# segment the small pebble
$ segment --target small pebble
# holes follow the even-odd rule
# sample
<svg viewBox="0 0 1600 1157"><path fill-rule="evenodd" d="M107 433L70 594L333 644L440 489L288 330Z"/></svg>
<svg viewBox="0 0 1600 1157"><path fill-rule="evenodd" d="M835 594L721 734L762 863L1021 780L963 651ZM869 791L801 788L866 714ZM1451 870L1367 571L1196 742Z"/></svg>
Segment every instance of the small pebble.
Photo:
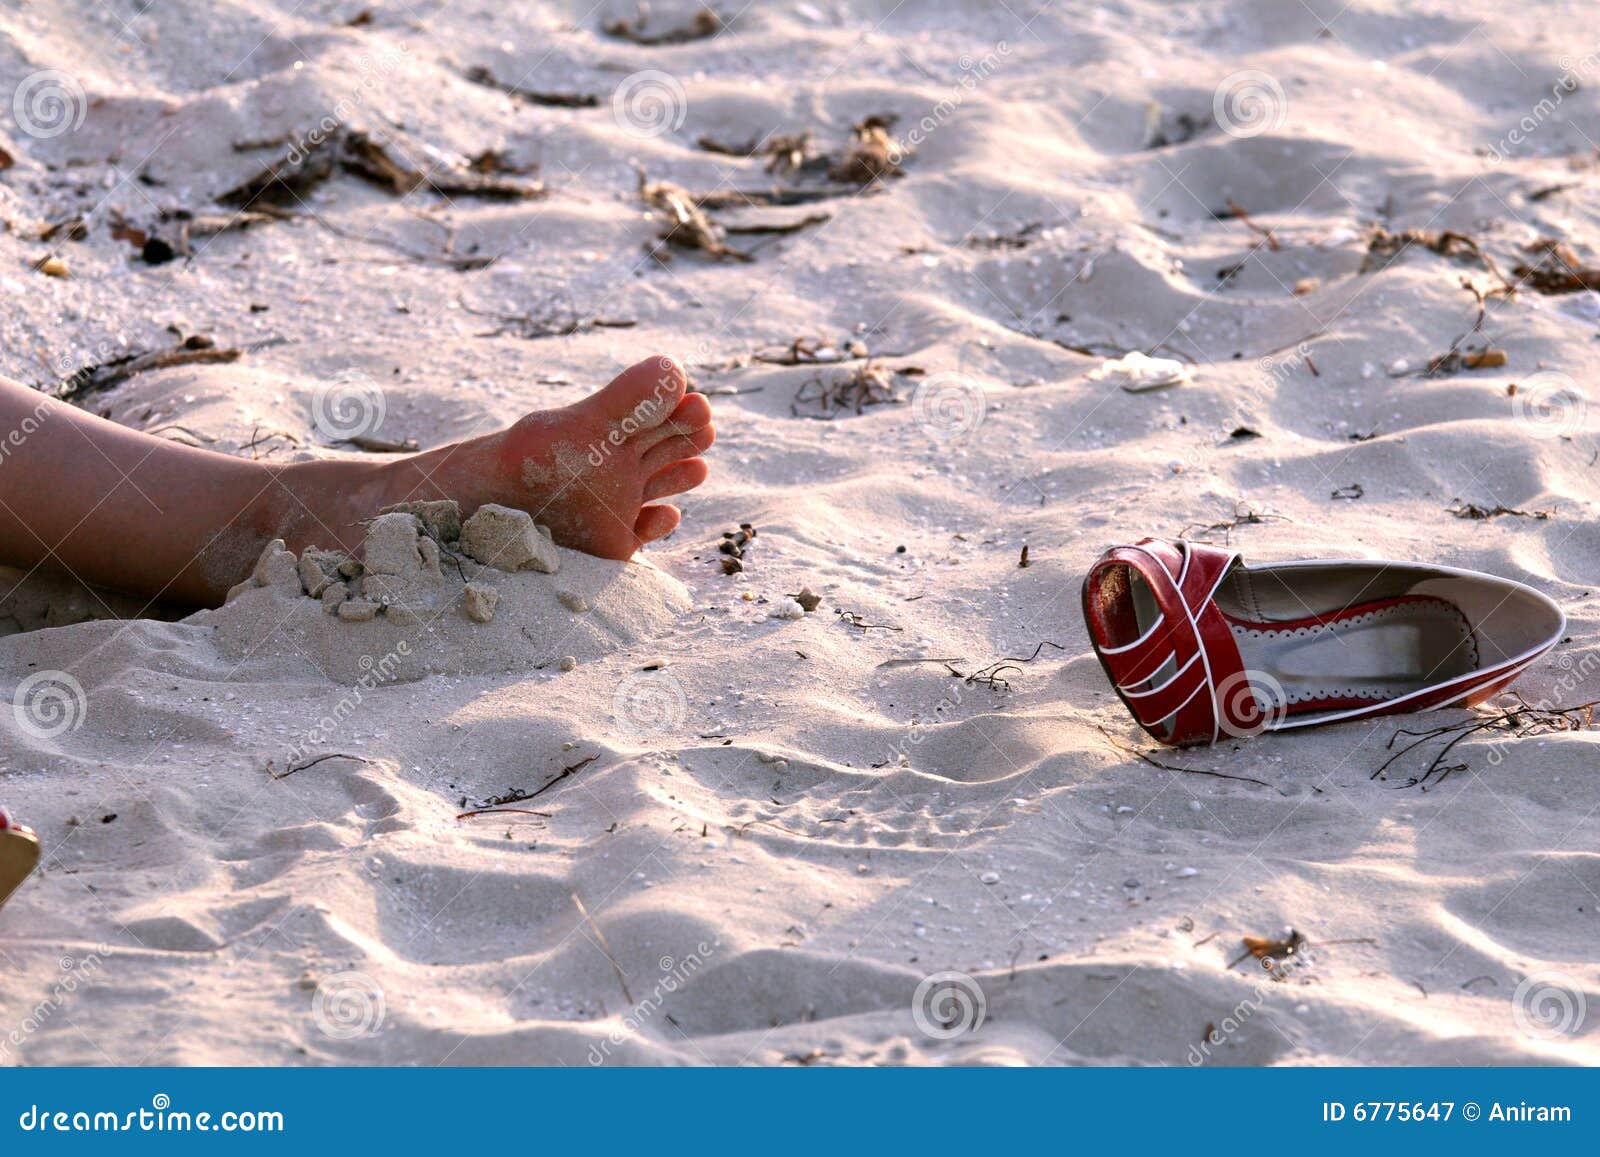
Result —
<svg viewBox="0 0 1600 1157"><path fill-rule="evenodd" d="M574 670L578 664L575 656L569 655L565 655L560 659L559 664L560 669L565 672Z"/></svg>

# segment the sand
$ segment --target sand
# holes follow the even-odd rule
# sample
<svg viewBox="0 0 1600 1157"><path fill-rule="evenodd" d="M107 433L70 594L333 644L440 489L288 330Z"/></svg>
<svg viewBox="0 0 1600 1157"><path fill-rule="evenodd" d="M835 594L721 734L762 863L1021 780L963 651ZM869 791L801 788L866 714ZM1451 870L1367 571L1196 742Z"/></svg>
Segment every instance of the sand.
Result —
<svg viewBox="0 0 1600 1157"><path fill-rule="evenodd" d="M1379 269L1367 262L1371 228L1462 231L1507 275L1540 236L1593 255L1592 62L1569 59L1586 7L1554 2L1510 20L1488 3L914 4L822 0L741 7L715 39L646 48L604 34L587 5L272 3L155 6L33 0L0 14L0 89L51 69L70 74L65 125L2 121L0 373L41 386L105 360L204 334L238 358L143 372L83 403L126 425L274 461L348 454L327 398L344 388L363 434L433 447L577 398L649 352L676 354L713 400L720 439L678 532L628 565L563 555L559 572L503 574L489 624L454 605L416 624L342 622L308 597L260 589L178 622L142 618L34 577L1 608L0 690L25 700L0 719L0 799L43 837L44 869L0 914L0 1063L1592 1064L1600 1060L1600 793L1594 732L1464 742L1457 771L1431 791L1371 777L1397 730L1464 716L1372 721L1152 758L1091 657L1077 604L1081 574L1107 544L1188 531L1263 559L1351 555L1439 561L1532 583L1563 605L1571 636L1517 686L1559 707L1597 698L1596 295L1496 297L1463 348L1504 350L1506 364L1419 374L1469 329L1496 274L1473 256L1414 247ZM649 257L663 227L639 200L639 174L701 192L825 182L695 147L811 129L816 152L840 152L864 117L888 113L911 152L872 195L712 214L722 225L831 216L793 235L724 238L755 258ZM341 169L305 193L296 218L194 239L192 259L148 265L114 221L177 236L162 211L202 211L311 138L350 130L384 136L405 156L457 170L490 149L544 197L401 194ZM1186 381L1136 393L1095 371L1132 350L1183 362ZM1274 980L1241 945L1292 926L1312 943ZM895 373L860 379L861 362L771 365L797 338ZM477 67L505 85L598 99L594 108L552 108L464 78ZM39 223L88 214L85 241L37 241ZM759 530L732 576L717 545L743 522ZM1457 518L1457 501L1549 517ZM688 10L658 3L652 27L683 27Z"/></svg>

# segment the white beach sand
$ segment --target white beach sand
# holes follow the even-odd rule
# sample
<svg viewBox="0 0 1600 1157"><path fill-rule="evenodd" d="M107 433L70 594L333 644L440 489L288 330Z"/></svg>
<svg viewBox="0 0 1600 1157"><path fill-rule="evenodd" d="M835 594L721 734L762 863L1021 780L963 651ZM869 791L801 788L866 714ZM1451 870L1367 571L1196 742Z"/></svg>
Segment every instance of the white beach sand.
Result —
<svg viewBox="0 0 1600 1157"><path fill-rule="evenodd" d="M559 575L508 575L496 623L477 628L456 612L407 635L414 663L353 683L396 634L261 591L182 621L85 621L94 599L32 578L0 608L23 632L0 639L0 695L47 671L70 674L62 718L0 712L0 800L43 838L44 870L0 912L0 1064L957 1063L1556 1064L1600 1062L1600 747L1593 732L1461 744L1442 785L1405 788L1428 754L1372 781L1395 732L1465 716L1386 719L1181 753L1157 752L1121 709L1089 649L1078 605L1081 574L1105 546L1261 514L1230 534L1249 559L1353 556L1434 561L1521 579L1564 606L1571 636L1517 686L1562 708L1600 697L1596 295L1497 298L1468 346L1505 350L1506 365L1418 375L1473 325L1486 263L1417 246L1363 273L1371 228L1463 232L1508 276L1533 240L1558 236L1589 260L1600 242L1591 5L1246 0L1205 4L845 0L728 5L731 28L693 44L637 46L600 30L628 7L426 0L17 0L0 13L0 212L0 373L33 384L198 333L246 352L234 362L144 372L84 403L123 424L277 462L347 453L312 418L335 380L383 399L378 437L436 446L580 397L641 356L674 353L712 397L720 439L677 533L627 566L570 557ZM112 225L154 226L163 211L206 212L327 119L431 165L500 150L550 191L525 202L390 191L342 171L307 192L296 217L196 241L193 258L149 266ZM812 129L816 151L837 151L875 113L916 149L873 195L715 213L724 223L830 218L793 235L728 238L754 261L645 254L660 227L638 198L638 170L699 192L819 184L695 146ZM901 400L819 422L802 398L861 367L765 365L798 337L878 353ZM1141 394L1086 375L1133 348L1193 364L1193 381ZM913 1014L920 981L961 972L985 1007L975 1032ZM9 95L41 70L60 70L67 123L20 126ZM1313 943L1281 982L1242 955L1242 936L1278 936L1290 925ZM594 108L543 107L463 78L474 67L526 89L599 97ZM739 577L721 574L716 544L743 522L758 528ZM633 323L541 337L489 315ZM40 224L87 213L87 239L38 241ZM963 677L1051 643L990 686ZM1550 517L1455 518L1456 501ZM774 617L803 586L823 596L811 615ZM660 3L648 28L684 27L691 9ZM297 752L340 755L279 778ZM586 595L586 614L553 602L558 588ZM538 790L500 815L460 814ZM70 278L33 270L54 253Z"/></svg>

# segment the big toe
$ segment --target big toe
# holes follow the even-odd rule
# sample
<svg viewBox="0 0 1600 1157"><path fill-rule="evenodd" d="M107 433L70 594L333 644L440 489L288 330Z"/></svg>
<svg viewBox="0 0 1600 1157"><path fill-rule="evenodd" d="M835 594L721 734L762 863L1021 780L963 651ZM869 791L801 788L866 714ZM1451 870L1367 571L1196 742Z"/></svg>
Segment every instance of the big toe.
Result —
<svg viewBox="0 0 1600 1157"><path fill-rule="evenodd" d="M625 435L653 428L665 422L683 400L687 386L687 378L681 367L671 357L655 356L636 363L619 375L588 401Z"/></svg>

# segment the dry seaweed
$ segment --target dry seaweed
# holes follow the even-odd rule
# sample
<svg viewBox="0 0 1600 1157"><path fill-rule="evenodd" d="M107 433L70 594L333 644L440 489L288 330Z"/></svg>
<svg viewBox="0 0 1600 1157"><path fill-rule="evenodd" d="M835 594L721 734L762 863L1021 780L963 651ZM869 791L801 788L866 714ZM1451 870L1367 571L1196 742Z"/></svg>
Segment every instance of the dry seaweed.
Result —
<svg viewBox="0 0 1600 1157"><path fill-rule="evenodd" d="M1543 294L1561 294L1590 290L1600 290L1600 268L1585 265L1571 247L1559 239L1546 237L1532 243L1524 249L1535 258L1531 263L1520 263L1514 267L1513 272L1521 282Z"/></svg>
<svg viewBox="0 0 1600 1157"><path fill-rule="evenodd" d="M1550 519L1554 514L1554 510L1538 511L1528 511L1509 508L1500 503L1490 508L1456 499L1456 504L1446 509L1455 517L1470 520L1487 520L1502 516L1511 516L1529 518L1542 521Z"/></svg>
<svg viewBox="0 0 1600 1157"><path fill-rule="evenodd" d="M473 316L487 318L500 323L496 328L477 332L474 336L484 338L501 336L508 333L529 340L560 336L568 336L596 329L615 329L630 328L637 324L633 319L609 318L584 314L573 307L553 305L537 313L508 313L475 308L462 299L459 303L463 312Z"/></svg>
<svg viewBox="0 0 1600 1157"><path fill-rule="evenodd" d="M964 243L970 248L986 250L1013 250L1026 248L1036 240L1036 235L1044 228L1043 221L1033 221L1006 233L995 232L986 234L969 236Z"/></svg>
<svg viewBox="0 0 1600 1157"><path fill-rule="evenodd" d="M903 176L902 162L905 153L889 132L897 118L892 115L871 115L853 126L851 141L843 156L829 166L828 175L833 181L857 185L867 185L884 178Z"/></svg>
<svg viewBox="0 0 1600 1157"><path fill-rule="evenodd" d="M647 205L664 219L663 229L658 238L659 244L699 250L714 258L748 261L753 259L750 254L732 248L725 243L725 230L697 205L694 196L679 185L664 181L651 183L641 170L639 176L639 195Z"/></svg>
<svg viewBox="0 0 1600 1157"><path fill-rule="evenodd" d="M1515 288L1504 276L1497 265L1473 237L1454 231L1405 230L1395 233L1375 224L1369 234L1368 247L1358 272L1364 274L1378 271L1386 267L1412 247L1421 248L1453 260L1466 260L1483 268L1498 280L1503 290L1511 293Z"/></svg>
<svg viewBox="0 0 1600 1157"><path fill-rule="evenodd" d="M1270 788L1274 786L1266 782L1252 777L1207 769L1196 768L1168 763L1155 758L1150 752L1136 748L1118 741L1104 727L1096 726L1111 746L1125 753L1132 755L1148 765L1167 771L1249 783Z"/></svg>
<svg viewBox="0 0 1600 1157"><path fill-rule="evenodd" d="M1243 207L1230 197L1226 201L1226 209L1216 215L1219 220L1237 219L1259 238L1252 247L1252 251L1266 245L1271 251L1279 251L1282 245L1271 228L1257 224ZM1232 271L1236 272L1238 267Z"/></svg>
<svg viewBox="0 0 1600 1157"><path fill-rule="evenodd" d="M602 31L610 36L643 46L681 45L713 37L725 27L724 19L714 10L708 7L699 8L687 25L658 32L649 30L650 14L646 6L642 6L634 18L615 18L601 23Z"/></svg>
<svg viewBox="0 0 1600 1157"><path fill-rule="evenodd" d="M574 109L599 107L600 98L592 94L533 90L499 81L487 67L473 66L463 74L468 81L486 87L492 88L531 105Z"/></svg>
<svg viewBox="0 0 1600 1157"><path fill-rule="evenodd" d="M707 152L746 159L765 158L765 170L769 173L784 173L826 169L832 162L827 158L812 154L812 134L809 129L797 133L777 134L764 138L753 139L743 145L730 145L705 135L698 138L696 145Z"/></svg>
<svg viewBox="0 0 1600 1157"><path fill-rule="evenodd" d="M1480 708L1468 719L1423 730L1397 729L1385 747L1394 753L1368 777L1388 781L1390 768L1415 753L1420 757L1430 743L1444 740L1420 773L1408 776L1399 788L1419 787L1425 791L1442 783L1454 772L1468 769L1465 763L1446 764L1445 760L1461 742L1476 735L1491 735L1504 739L1521 739L1555 733L1590 730L1594 724L1594 710L1600 703L1596 700L1562 709L1529 703L1514 691L1504 696L1511 701L1508 707ZM1396 746L1403 736L1409 741Z"/></svg>
<svg viewBox="0 0 1600 1157"><path fill-rule="evenodd" d="M1231 544L1231 531L1241 526L1262 524L1270 520L1286 520L1284 516L1256 511L1242 499L1237 501L1231 518L1208 524L1190 524L1179 533L1179 539L1198 542L1211 542L1216 541L1208 536L1221 531L1223 545ZM1199 531L1200 535L1192 535L1193 531Z"/></svg>
<svg viewBox="0 0 1600 1157"><path fill-rule="evenodd" d="M1047 645L1060 651L1068 648L1049 640L1043 640L1036 647L1033 653L1026 657L1004 657L966 676L963 681L969 685L986 685L995 690L1010 690L1010 683L1004 676L1005 672L1013 671L1020 674L1022 664L1030 663L1037 659Z"/></svg>
<svg viewBox="0 0 1600 1157"><path fill-rule="evenodd" d="M547 191L541 182L504 179L495 172L438 165L425 170L414 167L393 155L391 143L359 131L349 131L343 137L343 164L350 171L403 195L422 187L444 196L469 196L505 200L525 200L544 196Z"/></svg>
<svg viewBox="0 0 1600 1157"><path fill-rule="evenodd" d="M179 365L232 363L242 356L243 350L236 348L218 348L212 339L203 335L193 335L173 348L155 351L135 351L82 368L60 381L48 392L57 399L78 404L84 397L110 389L141 373Z"/></svg>
<svg viewBox="0 0 1600 1157"><path fill-rule="evenodd" d="M1334 500L1342 500L1355 501L1364 497L1364 487L1359 483L1352 483L1330 492L1330 498Z"/></svg>
<svg viewBox="0 0 1600 1157"><path fill-rule="evenodd" d="M419 170L393 154L393 142L361 131L351 130L332 135L307 151L296 151L293 156L267 166L262 172L216 198L220 204L241 208L302 208L309 191L341 168L401 195L423 188L445 196L473 196L505 200L522 200L543 196L546 191L541 182L509 180L492 173L440 164Z"/></svg>
<svg viewBox="0 0 1600 1157"><path fill-rule="evenodd" d="M895 380L898 372L869 359L861 365L825 378L820 373L801 384L791 405L793 416L830 421L844 412L859 415L872 406L903 403L904 399ZM808 412L807 407L814 407L816 412Z"/></svg>

